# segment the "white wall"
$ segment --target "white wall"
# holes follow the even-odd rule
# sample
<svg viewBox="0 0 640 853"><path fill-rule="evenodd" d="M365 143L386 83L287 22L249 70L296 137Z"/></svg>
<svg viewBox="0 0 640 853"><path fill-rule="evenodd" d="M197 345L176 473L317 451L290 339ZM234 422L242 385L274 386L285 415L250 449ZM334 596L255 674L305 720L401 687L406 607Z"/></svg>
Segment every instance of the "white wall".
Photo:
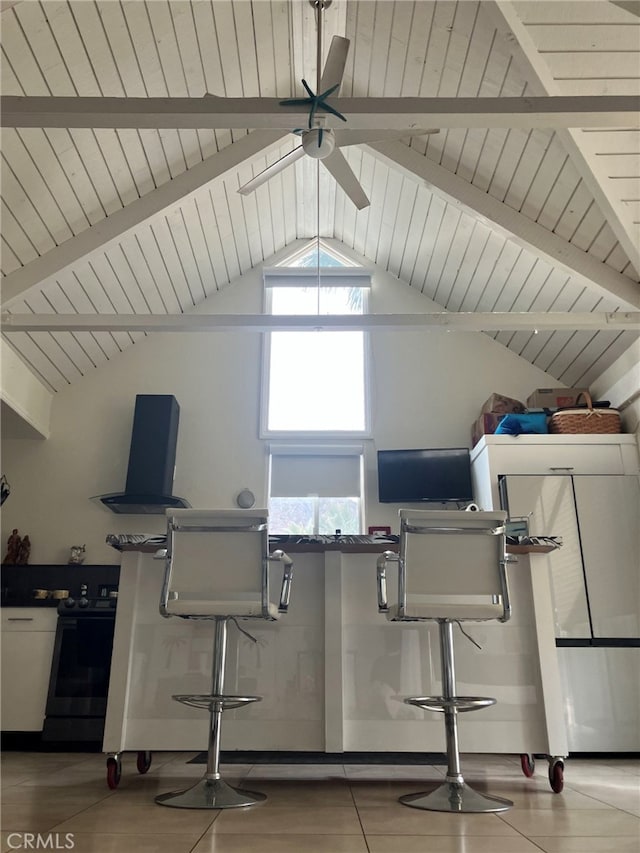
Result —
<svg viewBox="0 0 640 853"><path fill-rule="evenodd" d="M607 369L591 386L592 393L600 400L609 400L613 406L620 408L623 427L624 432L636 435L640 448L640 340L637 341Z"/></svg>
<svg viewBox="0 0 640 853"><path fill-rule="evenodd" d="M36 438L48 438L50 431L50 420L53 395L27 367L24 363L4 340L0 340L0 396L3 434L13 437L22 436Z"/></svg>
<svg viewBox="0 0 640 853"><path fill-rule="evenodd" d="M186 498L195 507L232 507L236 493L246 486L255 492L259 504L266 503L266 446L258 437L261 351L261 337L254 332L225 333L153 334L54 397L50 438L45 441L3 439L2 468L13 488L2 512L2 543L14 526L32 539L31 563L66 562L70 545L87 543L87 563L119 563L119 555L104 542L108 532L154 533L164 531L164 517L115 515L90 501L91 496L124 490L135 398L138 393L175 395L181 408L173 494ZM375 452L378 448L470 446L470 427L485 399L494 391L523 400L535 387L555 386L558 382L481 333L416 331L371 333L373 414L373 440L366 443L367 524L396 524L396 508L376 504ZM378 312L434 311L433 304L388 274L375 271L371 310ZM202 312L260 312L262 305L262 275L258 268L199 307ZM331 388L317 389L331 403Z"/></svg>

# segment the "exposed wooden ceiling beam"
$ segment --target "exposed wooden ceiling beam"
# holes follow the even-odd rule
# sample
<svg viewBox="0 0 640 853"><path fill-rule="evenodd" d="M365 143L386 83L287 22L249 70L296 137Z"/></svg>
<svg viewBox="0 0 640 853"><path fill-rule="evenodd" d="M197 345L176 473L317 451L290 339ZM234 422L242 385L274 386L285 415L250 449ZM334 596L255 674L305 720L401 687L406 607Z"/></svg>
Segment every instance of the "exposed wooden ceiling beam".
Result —
<svg viewBox="0 0 640 853"><path fill-rule="evenodd" d="M408 331L429 328L464 331L621 330L640 330L640 312L586 313L545 313L451 312L396 314L336 315L198 314L154 315L2 314L4 332L70 331L74 332L95 331L189 332L240 331L260 332L314 330L397 330Z"/></svg>
<svg viewBox="0 0 640 853"><path fill-rule="evenodd" d="M118 211L5 277L1 283L1 303L3 308L24 297L31 288L54 276L91 253L100 250L105 250L140 225L199 191L208 183L222 176L256 154L261 154L285 135L281 130L260 130L249 134Z"/></svg>
<svg viewBox="0 0 640 853"><path fill-rule="evenodd" d="M134 98L5 96L0 99L0 123L6 127L19 127L209 129L238 129L277 128L285 130L308 125L309 111L300 107L283 106L278 98ZM329 101L333 107L348 117L348 127L354 130L411 128L432 127L498 127L549 128L640 127L640 98L626 95L600 96L543 97L423 98L336 98ZM345 128L344 122L328 114L322 116L326 127Z"/></svg>
<svg viewBox="0 0 640 853"><path fill-rule="evenodd" d="M477 187L400 142L383 142L368 146L375 154L414 179L423 181L450 204L460 207L473 215L481 217L508 239L512 239L524 248L538 255L554 266L558 266L588 287L602 295L620 300L623 308L640 309L640 288L637 283L613 269Z"/></svg>
<svg viewBox="0 0 640 853"><path fill-rule="evenodd" d="M635 15L636 16L640 17L640 0L611 0L612 4L621 8Z"/></svg>
<svg viewBox="0 0 640 853"><path fill-rule="evenodd" d="M587 126L565 125L564 127L556 126L556 132L576 169L588 188L635 269L640 272L640 245L638 239L638 232L631 209L612 196L607 175L597 157L590 153L585 146L585 134L577 128ZM560 96L561 90L551 72L544 56L540 54L527 29L510 0L496 0L485 5L485 12L491 15L494 23L516 57L521 70L532 84L535 95L555 97Z"/></svg>

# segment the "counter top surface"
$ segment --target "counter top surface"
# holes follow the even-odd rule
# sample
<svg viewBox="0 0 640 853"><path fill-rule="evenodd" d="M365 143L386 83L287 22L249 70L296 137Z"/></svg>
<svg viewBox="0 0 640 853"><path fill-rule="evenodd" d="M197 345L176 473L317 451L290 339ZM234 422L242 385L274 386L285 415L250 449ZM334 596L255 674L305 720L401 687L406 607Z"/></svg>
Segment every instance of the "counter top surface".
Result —
<svg viewBox="0 0 640 853"><path fill-rule="evenodd" d="M330 552L353 553L382 553L386 550L398 552L398 542L389 541L365 542L318 542L309 537L309 541L302 541L296 540L289 542L282 541L283 537L279 537L275 540L270 542L271 551L282 549L291 554L296 553L319 553ZM546 554L560 547L561 543L550 542L541 544L507 544L507 553L516 555L535 554ZM154 544L140 543L125 543L117 546L117 550L124 552L134 552L155 554L162 545L155 542ZM551 539L555 537L535 537L539 539L546 538Z"/></svg>

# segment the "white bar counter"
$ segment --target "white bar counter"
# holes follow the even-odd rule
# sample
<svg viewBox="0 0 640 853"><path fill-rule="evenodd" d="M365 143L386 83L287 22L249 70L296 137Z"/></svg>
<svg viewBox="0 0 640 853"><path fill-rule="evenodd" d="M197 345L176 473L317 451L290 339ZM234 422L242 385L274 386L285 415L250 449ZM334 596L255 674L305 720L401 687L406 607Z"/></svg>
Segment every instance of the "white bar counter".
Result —
<svg viewBox="0 0 640 853"><path fill-rule="evenodd" d="M396 546L379 544L356 546L283 546L295 561L290 611L275 624L253 619L240 624L258 640L255 644L230 624L225 692L261 696L263 700L238 711L226 712L222 732L222 749L329 752L444 751L443 716L403 704L402 697L441 694L438 636L436 623L391 624L376 608L376 560L379 552ZM103 751L110 753L146 750L205 750L207 742L208 715L173 701L172 694L210 692L213 623L161 617L158 608L165 563L140 549L123 552ZM536 602L532 585L537 559L524 554L508 567L513 613L510 622L465 623L465 630L482 646L480 651L455 627L457 694L496 697L497 705L462 717L460 725L460 749L465 752L568 754L561 701L545 705L545 698L555 694L542 680L559 681L548 586L537 584Z"/></svg>

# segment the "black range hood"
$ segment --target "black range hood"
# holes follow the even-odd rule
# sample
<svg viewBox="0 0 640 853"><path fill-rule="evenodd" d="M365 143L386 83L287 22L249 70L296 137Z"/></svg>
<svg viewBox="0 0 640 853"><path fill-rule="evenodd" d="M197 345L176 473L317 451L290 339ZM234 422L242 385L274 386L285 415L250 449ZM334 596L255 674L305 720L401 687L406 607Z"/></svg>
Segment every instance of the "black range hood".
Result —
<svg viewBox="0 0 640 853"><path fill-rule="evenodd" d="M125 492L101 495L96 500L116 514L164 514L167 508L187 508L191 505L184 499L172 495L180 407L173 395L137 395L135 406Z"/></svg>

